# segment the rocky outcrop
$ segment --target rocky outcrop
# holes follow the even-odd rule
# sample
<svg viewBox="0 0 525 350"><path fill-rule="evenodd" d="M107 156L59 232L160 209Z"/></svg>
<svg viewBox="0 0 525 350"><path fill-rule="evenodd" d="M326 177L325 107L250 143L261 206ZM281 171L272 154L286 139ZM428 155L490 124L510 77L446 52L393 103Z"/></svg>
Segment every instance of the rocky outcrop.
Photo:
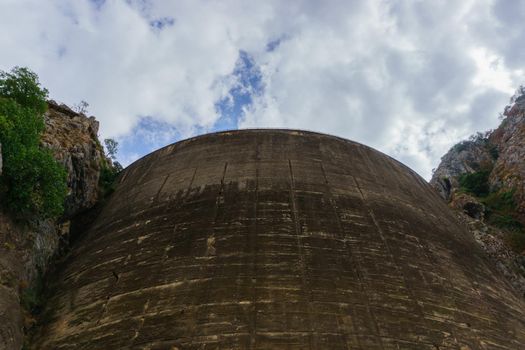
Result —
<svg viewBox="0 0 525 350"><path fill-rule="evenodd" d="M68 173L68 183L69 193L66 199L64 216L70 217L86 209L90 208L97 202L99 195L99 178L102 165L109 162L105 157L103 149L97 137L99 122L93 117L89 117L75 112L65 105L59 105L53 101L49 101L49 109L45 116L46 128L41 141L43 146L52 150L57 160L64 165Z"/></svg>
<svg viewBox="0 0 525 350"><path fill-rule="evenodd" d="M459 188L459 179L460 175L477 171L484 168L491 168L495 160L495 152L493 146L481 135L462 142L451 148L448 153L443 156L440 164L434 172L431 182L433 186L445 200L449 201L454 190Z"/></svg>
<svg viewBox="0 0 525 350"><path fill-rule="evenodd" d="M499 156L495 163L489 179L492 187L498 189L506 189L514 191L514 197L517 204L517 210L525 220L525 104L521 103L525 99L525 95L510 108L505 112L506 116L499 128L492 132L489 138L490 142L498 146Z"/></svg>
<svg viewBox="0 0 525 350"><path fill-rule="evenodd" d="M460 221L463 222L476 241L495 264L500 273L505 277L519 294L525 298L525 256L517 253L510 249L505 239L505 233L501 230L493 226L487 224L482 220L477 219L470 217L467 213L458 211L457 216Z"/></svg>
<svg viewBox="0 0 525 350"><path fill-rule="evenodd" d="M450 201L449 206L457 210L462 212L468 216L475 219L479 220L483 220L485 216L485 205L481 203L478 199L468 194L464 193L459 193L455 192L452 196Z"/></svg>
<svg viewBox="0 0 525 350"><path fill-rule="evenodd" d="M13 221L10 216L2 212L0 216L0 349L20 349L23 343L24 329L30 328L34 322L31 312L20 307L24 303L30 308L35 301L35 284L48 265L50 259L55 253L59 246L61 235L60 225L54 223L48 220L34 222L30 224Z"/></svg>
<svg viewBox="0 0 525 350"><path fill-rule="evenodd" d="M454 146L442 157L441 162L435 171L430 183L458 214L478 243L492 259L501 272L508 279L521 295L525 297L525 251L521 252L521 246L512 248L508 241L511 235L521 234L525 236L525 232L517 233L493 222L485 214L490 213L491 209L483 204L482 199L490 203L490 198L481 199L465 193L465 189L460 188L460 179L461 175L484 171L488 174L486 183L489 193L497 197L505 194L511 197L512 209L506 208L509 218L525 225L525 96L522 92L511 105L507 106L503 115L504 119L498 128L483 134L479 134Z"/></svg>
<svg viewBox="0 0 525 350"><path fill-rule="evenodd" d="M482 170L490 171L489 184L491 191L514 191L514 198L518 204L518 213L525 214L525 95L521 95L512 105L505 107L504 118L498 128L485 134L477 134L469 140L461 142L450 149L448 153L443 156L431 179L430 183L440 194L445 200L450 200L452 192L459 189L459 178L461 174L471 173Z"/></svg>
<svg viewBox="0 0 525 350"><path fill-rule="evenodd" d="M48 268L51 261L68 237L71 219L96 204L101 192L99 185L99 178L102 167L110 162L106 158L97 136L98 124L94 117L87 117L53 101L49 101L49 108L45 115L45 129L41 141L42 146L51 149L56 159L65 166L68 174L68 195L66 199L64 216L58 221L33 219L23 223L14 221L8 214L0 211L0 349L20 349L23 343L24 328L30 328L35 321L27 308L34 307L39 280ZM21 304L25 304L25 309L21 308Z"/></svg>

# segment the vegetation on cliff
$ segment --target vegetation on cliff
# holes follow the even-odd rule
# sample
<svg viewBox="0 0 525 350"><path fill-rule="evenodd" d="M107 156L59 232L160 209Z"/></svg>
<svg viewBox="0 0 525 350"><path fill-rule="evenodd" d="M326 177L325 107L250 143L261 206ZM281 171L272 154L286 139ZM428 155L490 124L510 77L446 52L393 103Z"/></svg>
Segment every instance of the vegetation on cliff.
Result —
<svg viewBox="0 0 525 350"><path fill-rule="evenodd" d="M40 86L37 75L25 68L16 68L8 72L0 72L0 146L3 162L0 173L0 253L0 303L5 309L0 326L0 348L20 349L24 340L29 343L31 333L36 330L36 323L45 322L40 312L49 290L49 283L55 261L68 251L70 245L93 221L116 176L116 160L105 153L98 136L99 124L95 117L85 115L87 103L82 103L76 112L66 105L47 99L48 91ZM1 334L11 334L7 339Z"/></svg>
<svg viewBox="0 0 525 350"><path fill-rule="evenodd" d="M484 206L484 216L489 224L508 231L507 239L511 247L517 252L525 251L525 236L524 225L520 220L516 202L514 197L515 193L515 189L507 190L495 190L491 191L489 180L490 172L489 168L471 173L464 173L459 176L460 191L468 193L476 197Z"/></svg>
<svg viewBox="0 0 525 350"><path fill-rule="evenodd" d="M26 68L15 67L11 72L0 71L0 141L2 145L3 171L0 180L0 191L7 209L18 216L35 214L43 218L52 218L60 216L64 209L64 200L67 194L66 171L53 157L52 153L48 150L40 147L40 138L45 126L43 116L47 108L46 100L48 93L46 89L40 86L37 75Z"/></svg>
<svg viewBox="0 0 525 350"><path fill-rule="evenodd" d="M497 129L483 133L479 133L455 145L441 158L441 162L434 172L430 183L449 204L453 208L459 210L458 216L466 223L474 237L491 258L495 260L501 273L507 276L519 293L525 296L525 93L525 87L520 87L500 116L501 123Z"/></svg>

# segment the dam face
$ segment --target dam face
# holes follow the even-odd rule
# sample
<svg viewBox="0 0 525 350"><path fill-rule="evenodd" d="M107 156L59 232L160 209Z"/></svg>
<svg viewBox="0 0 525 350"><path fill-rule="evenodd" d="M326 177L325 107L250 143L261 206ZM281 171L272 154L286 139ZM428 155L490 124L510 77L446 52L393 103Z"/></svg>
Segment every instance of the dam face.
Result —
<svg viewBox="0 0 525 350"><path fill-rule="evenodd" d="M58 273L54 294L47 306L47 322L33 346L38 349L435 349L524 349L525 339L525 304L498 275L466 231L430 186L406 166L368 147L331 136L299 131L275 130L248 130L205 135L168 146L134 163L124 171L114 193L84 237L78 241Z"/></svg>

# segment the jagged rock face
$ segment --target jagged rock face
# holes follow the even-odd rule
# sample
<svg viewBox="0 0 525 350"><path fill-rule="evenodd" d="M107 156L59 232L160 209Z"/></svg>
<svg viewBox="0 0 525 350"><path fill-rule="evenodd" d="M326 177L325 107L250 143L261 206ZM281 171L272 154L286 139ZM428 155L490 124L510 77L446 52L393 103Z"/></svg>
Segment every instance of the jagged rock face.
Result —
<svg viewBox="0 0 525 350"><path fill-rule="evenodd" d="M486 167L492 167L494 162L494 158L491 154L486 144L481 141L465 141L452 148L443 156L439 165L435 171L430 182L442 197L446 200L450 200L452 194L455 189L459 188L459 183L458 179L461 174L474 172Z"/></svg>
<svg viewBox="0 0 525 350"><path fill-rule="evenodd" d="M460 187L458 179L461 174L470 173L484 169L491 169L489 183L492 190L515 190L514 197L518 205L518 211L523 214L525 220L525 106L520 99L505 113L506 117L498 128L489 134L488 140L465 141L451 148L448 153L443 156L439 165L434 173L430 183L440 194L445 200L450 200L452 192ZM497 157L490 153L491 148L497 150Z"/></svg>
<svg viewBox="0 0 525 350"><path fill-rule="evenodd" d="M474 218L467 213L463 210L456 213L459 220L464 223L477 242L496 266L498 270L511 284L520 295L525 298L525 256L519 254L512 251L505 242L504 233L500 230L487 224L481 220Z"/></svg>
<svg viewBox="0 0 525 350"><path fill-rule="evenodd" d="M450 206L461 211L479 221L475 224L469 219L462 220L468 224L468 228L481 246L495 262L501 273L510 279L518 292L525 297L525 251L521 255L514 253L506 242L506 233L500 229L487 225L483 220L483 216L478 214L481 208L475 199L460 192L458 180L461 174L470 173L481 170L490 170L489 185L492 192L505 192L512 191L517 213L520 217L521 221L525 223L525 98L521 95L512 106L506 108L505 118L497 129L489 133L488 139L479 139L472 141L465 141L455 146L443 157L430 182L442 197L449 202ZM497 158L491 151L497 150ZM470 206L470 213L464 205Z"/></svg>
<svg viewBox="0 0 525 350"><path fill-rule="evenodd" d="M498 188L503 188L509 190L515 189L514 197L517 203L519 212L523 215L523 219L525 219L525 107L520 104L516 103L512 109L507 112L507 116L499 127L490 135L490 141L498 147L499 155L489 179L492 186Z"/></svg>
<svg viewBox="0 0 525 350"><path fill-rule="evenodd" d="M449 206L464 213L470 217L479 220L483 220L485 215L485 206L479 200L474 197L464 193L453 193L450 201Z"/></svg>
<svg viewBox="0 0 525 350"><path fill-rule="evenodd" d="M75 112L65 105L59 105L50 100L48 111L45 116L46 128L41 141L44 146L52 150L56 159L64 165L68 173L68 184L69 192L65 204L65 216L70 217L82 211L91 207L97 202L99 194L99 177L102 164L107 161L97 136L99 124L94 117L88 117Z"/></svg>
<svg viewBox="0 0 525 350"><path fill-rule="evenodd" d="M50 260L57 252L61 242L68 233L68 224L67 220L95 204L99 194L99 175L102 163L106 161L97 137L98 123L94 118L89 118L74 112L64 105L58 105L50 100L48 111L45 116L45 129L41 143L52 150L56 159L64 165L68 173L68 183L69 193L65 205L65 216L60 223L49 220L38 220L36 217L30 225L13 221L6 213L0 212L0 349L18 349L22 347L24 333L23 328L32 322L20 307L20 298L25 288L30 287L40 271L46 271Z"/></svg>
<svg viewBox="0 0 525 350"><path fill-rule="evenodd" d="M493 267L468 232L428 184L405 166L368 147L330 136L298 131L254 130L211 134L176 143L144 158L125 169L115 192L83 239L77 243L58 275L53 296L46 307L48 323L39 334L34 349L409 349L519 349L525 342L525 304Z"/></svg>

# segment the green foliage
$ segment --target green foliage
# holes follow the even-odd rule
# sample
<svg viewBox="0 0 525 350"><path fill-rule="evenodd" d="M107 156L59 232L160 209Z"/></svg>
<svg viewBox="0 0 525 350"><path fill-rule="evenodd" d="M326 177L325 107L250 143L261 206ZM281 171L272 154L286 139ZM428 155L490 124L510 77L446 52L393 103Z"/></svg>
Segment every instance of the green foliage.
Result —
<svg viewBox="0 0 525 350"><path fill-rule="evenodd" d="M109 138L107 139L105 139L104 142L107 152L107 156L113 160L114 162L116 159L116 155L118 151L118 143L116 140Z"/></svg>
<svg viewBox="0 0 525 350"><path fill-rule="evenodd" d="M516 208L516 204L514 198L515 189L510 191L500 192L493 192L489 194L489 195L482 199L483 204L490 210L495 211L513 212Z"/></svg>
<svg viewBox="0 0 525 350"><path fill-rule="evenodd" d="M467 173L460 175L459 180L460 188L466 192L470 193L478 197L483 197L488 195L490 190L488 180L490 173L488 170L482 170L472 173Z"/></svg>
<svg viewBox="0 0 525 350"><path fill-rule="evenodd" d="M64 168L55 161L50 151L39 147L41 133L44 129L43 115L47 107L46 99L48 91L40 87L37 76L26 68L15 67L10 73L0 72L0 142L2 143L3 171L0 181L0 190L7 208L17 215L36 214L44 218L50 218L57 217L62 214L64 200L67 193L67 174Z"/></svg>
<svg viewBox="0 0 525 350"><path fill-rule="evenodd" d="M120 163L116 161L116 155L118 151L118 142L113 139L109 138L104 140L104 144L106 149L106 156L111 159L113 163L104 165L101 170L100 176L99 183L103 191L104 195L108 195L114 191L114 183L119 174L123 169Z"/></svg>
<svg viewBox="0 0 525 350"><path fill-rule="evenodd" d="M486 210L487 220L489 224L505 229L515 231L523 230L523 224L515 218L516 206L514 199L514 190L511 191L490 193L487 197L482 199L483 204L486 206Z"/></svg>
<svg viewBox="0 0 525 350"><path fill-rule="evenodd" d="M509 244L513 250L519 253L521 253L525 251L525 232L521 231L514 231L509 234L508 241Z"/></svg>
<svg viewBox="0 0 525 350"><path fill-rule="evenodd" d="M517 219L516 207L516 203L514 199L514 190L508 191L490 192L488 180L489 174L488 169L474 173L461 175L459 179L461 189L480 198L481 202L485 205L486 209L485 214L487 223L494 226L502 229L507 232L507 240L512 249L519 253L525 249L525 228L522 222Z"/></svg>
<svg viewBox="0 0 525 350"><path fill-rule="evenodd" d="M105 195L111 194L114 190L114 185L115 181L119 174L121 170L120 168L104 165L101 170L100 174L99 183L102 190Z"/></svg>
<svg viewBox="0 0 525 350"><path fill-rule="evenodd" d="M483 198L481 200L486 207L486 217L489 224L503 229L508 232L507 236L507 240L512 249L519 253L525 249L525 232L523 223L517 219L516 208L516 203L514 199L515 190L510 191L500 192L494 192Z"/></svg>
<svg viewBox="0 0 525 350"><path fill-rule="evenodd" d="M514 231L518 231L523 229L523 224L512 216L513 215L508 214L494 213L489 214L488 223L497 227L505 229Z"/></svg>
<svg viewBox="0 0 525 350"><path fill-rule="evenodd" d="M47 108L47 104L46 100L48 95L47 89L41 88L38 80L38 76L27 68L23 67L14 67L10 73L6 72L0 71L0 96L12 100L22 107L31 109L38 115L43 114Z"/></svg>

